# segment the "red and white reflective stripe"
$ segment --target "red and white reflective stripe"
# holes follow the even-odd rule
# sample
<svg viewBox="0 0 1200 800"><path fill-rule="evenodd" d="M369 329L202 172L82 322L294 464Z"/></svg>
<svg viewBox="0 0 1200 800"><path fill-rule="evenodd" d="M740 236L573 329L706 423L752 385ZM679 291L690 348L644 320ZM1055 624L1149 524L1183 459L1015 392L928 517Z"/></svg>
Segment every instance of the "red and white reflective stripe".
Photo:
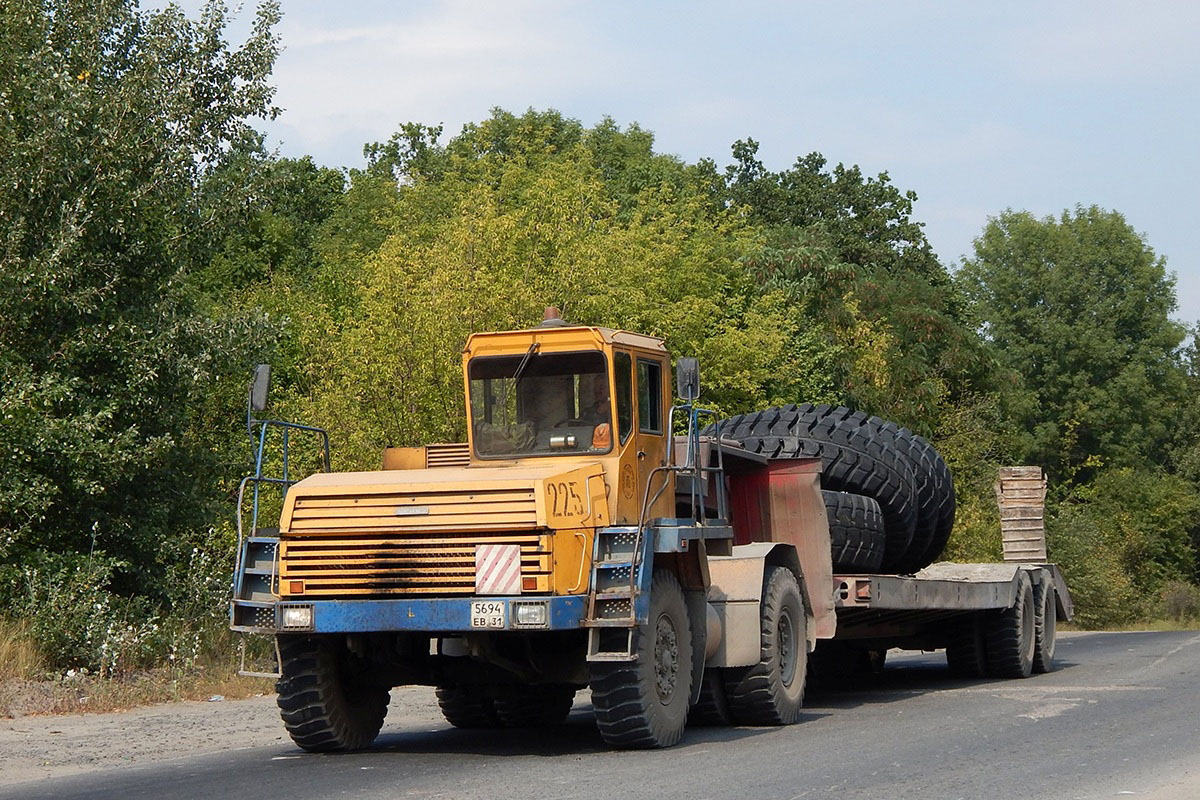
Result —
<svg viewBox="0 0 1200 800"><path fill-rule="evenodd" d="M515 595L521 593L521 549L519 544L486 544L476 546L475 553L475 590L477 595Z"/></svg>

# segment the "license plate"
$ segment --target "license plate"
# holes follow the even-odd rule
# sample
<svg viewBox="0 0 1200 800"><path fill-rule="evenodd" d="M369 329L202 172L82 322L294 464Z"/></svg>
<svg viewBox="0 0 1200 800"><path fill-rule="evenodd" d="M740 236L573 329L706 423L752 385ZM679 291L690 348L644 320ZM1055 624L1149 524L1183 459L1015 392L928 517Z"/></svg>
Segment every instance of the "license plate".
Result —
<svg viewBox="0 0 1200 800"><path fill-rule="evenodd" d="M470 610L471 628L502 629L506 628L506 603L502 601L472 601Z"/></svg>

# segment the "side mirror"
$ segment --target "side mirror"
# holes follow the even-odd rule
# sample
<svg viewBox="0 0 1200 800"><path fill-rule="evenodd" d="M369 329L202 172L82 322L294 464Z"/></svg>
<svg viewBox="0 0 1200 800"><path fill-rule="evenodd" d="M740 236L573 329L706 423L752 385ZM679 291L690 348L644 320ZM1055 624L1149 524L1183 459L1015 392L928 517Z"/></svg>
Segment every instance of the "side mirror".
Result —
<svg viewBox="0 0 1200 800"><path fill-rule="evenodd" d="M254 376L250 390L250 404L253 411L260 412L266 409L270 378L270 364L260 364L255 367Z"/></svg>
<svg viewBox="0 0 1200 800"><path fill-rule="evenodd" d="M677 393L680 398L689 402L698 399L700 392L699 362L697 358L691 357L679 357L676 364Z"/></svg>

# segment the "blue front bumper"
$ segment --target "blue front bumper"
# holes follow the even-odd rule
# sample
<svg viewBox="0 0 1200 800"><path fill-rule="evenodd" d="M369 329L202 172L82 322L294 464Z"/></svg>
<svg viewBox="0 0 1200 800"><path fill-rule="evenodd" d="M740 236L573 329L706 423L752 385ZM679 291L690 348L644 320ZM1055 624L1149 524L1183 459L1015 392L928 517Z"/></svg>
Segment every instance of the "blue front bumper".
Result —
<svg viewBox="0 0 1200 800"><path fill-rule="evenodd" d="M277 633L281 632L352 633L402 631L463 632L490 630L565 630L581 628L586 606L586 595L567 596L474 597L458 598L283 601L272 603L256 603L253 616L240 614L242 601L234 602L234 628L250 632ZM472 624L472 602L500 603L504 605L503 627L495 626L496 614L491 615L491 625ZM515 618L514 603L546 604L546 625L521 625ZM303 627L286 625L284 610L290 608L312 608L312 625Z"/></svg>

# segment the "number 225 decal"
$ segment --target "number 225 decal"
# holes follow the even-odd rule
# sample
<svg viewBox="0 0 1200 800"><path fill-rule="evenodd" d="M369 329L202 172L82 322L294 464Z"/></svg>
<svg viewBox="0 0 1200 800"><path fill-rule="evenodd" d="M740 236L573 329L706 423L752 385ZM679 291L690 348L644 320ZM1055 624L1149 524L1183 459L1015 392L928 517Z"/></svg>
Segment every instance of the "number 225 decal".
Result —
<svg viewBox="0 0 1200 800"><path fill-rule="evenodd" d="M584 509L582 497L578 494L575 482L548 482L547 487L548 497L551 506L550 511L551 516L557 517L576 516L582 516Z"/></svg>

